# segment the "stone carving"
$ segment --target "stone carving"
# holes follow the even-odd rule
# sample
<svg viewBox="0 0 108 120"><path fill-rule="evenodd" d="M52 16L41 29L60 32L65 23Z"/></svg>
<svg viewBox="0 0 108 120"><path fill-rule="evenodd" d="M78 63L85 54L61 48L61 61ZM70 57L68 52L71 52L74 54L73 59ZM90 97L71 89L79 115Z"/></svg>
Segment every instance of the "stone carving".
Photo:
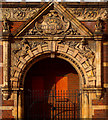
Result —
<svg viewBox="0 0 108 120"><path fill-rule="evenodd" d="M25 39L24 39L17 45L17 49L12 51L14 52L12 53L17 54L17 51L18 53L21 49L20 57L21 55L22 57L26 54L29 49L30 51L30 46L28 41Z"/></svg>
<svg viewBox="0 0 108 120"><path fill-rule="evenodd" d="M39 41L30 41L29 43L31 47L31 49L35 48L37 45L41 45L48 44L43 40Z"/></svg>
<svg viewBox="0 0 108 120"><path fill-rule="evenodd" d="M66 59L68 59L73 62L80 71L82 75L83 79L84 86L87 87L94 87L95 85L96 76L95 57L95 53L89 48L87 44L85 44L85 39L80 40L82 41L74 41L76 40L70 41L62 41L56 44L56 49L55 53L59 55L62 55L62 57L66 57ZM11 72L10 70L11 76L11 80L14 81L14 80L17 81L19 79L21 83L22 84L18 84L22 86L23 86L22 79L23 78L20 73L22 70L25 64L29 62L28 61L32 62L39 58L40 59L41 52L43 56L45 52L46 53L49 53L46 55L50 55L51 58L51 52L50 54L51 48L51 46L50 41L38 40L33 40L35 41L30 40L26 41L28 40L23 39L21 45L21 42L12 43L12 47L11 62ZM14 47L15 45L17 46L19 45L23 47L25 48L23 49L19 47L21 49L17 49ZM87 78L87 81L86 79L84 74L86 74ZM84 69L85 73L82 70ZM82 67L83 69L81 69L81 65ZM16 58L17 55L17 60ZM36 58L34 57L37 56ZM27 65L26 67L28 67ZM65 54L62 54L63 53ZM14 54L16 55L13 55ZM70 56L72 57L69 57Z"/></svg>
<svg viewBox="0 0 108 120"><path fill-rule="evenodd" d="M3 19L6 18L11 21L17 21L15 20L20 21L25 21L32 17L39 9L40 8L0 8L1 13L0 13L2 17L3 15Z"/></svg>
<svg viewBox="0 0 108 120"><path fill-rule="evenodd" d="M68 9L73 15L77 17L77 19L82 20L88 20L86 21L91 20L97 20L98 17L102 17L102 19L106 19L108 13L107 12L106 8L68 8Z"/></svg>
<svg viewBox="0 0 108 120"><path fill-rule="evenodd" d="M6 19L3 21L3 33L9 33L10 31L9 21Z"/></svg>
<svg viewBox="0 0 108 120"><path fill-rule="evenodd" d="M13 51L13 52L17 57L20 56L21 57L22 55L22 57L26 54L28 50L35 48L37 45L42 44L40 45L46 44L46 42L42 40L43 41L28 41L25 39L24 38L21 42L15 43L14 47L15 46L16 46ZM18 53L19 53L19 54L18 55Z"/></svg>
<svg viewBox="0 0 108 120"><path fill-rule="evenodd" d="M26 56L28 52L26 52L32 49L36 48L36 46L41 45L46 45L47 43L43 40L37 41L33 41L29 40L31 41L24 39L21 41L16 41L16 42L11 44L12 47L11 52L11 72L10 73L12 78L13 76L15 71L14 68L18 63L20 60L19 61L20 57L25 57Z"/></svg>
<svg viewBox="0 0 108 120"><path fill-rule="evenodd" d="M5 20L6 19L10 20L11 14L11 9L9 8L0 8L0 16L3 16L1 17L0 18L0 20Z"/></svg>
<svg viewBox="0 0 108 120"><path fill-rule="evenodd" d="M9 90L8 91L6 90L2 90L3 98L3 100L8 100L9 99L11 94Z"/></svg>
<svg viewBox="0 0 108 120"><path fill-rule="evenodd" d="M95 33L102 33L104 28L104 24L103 20L99 17L97 20L95 27Z"/></svg>
<svg viewBox="0 0 108 120"><path fill-rule="evenodd" d="M39 9L40 8L0 8L0 12L1 10L0 14L4 17L2 18L6 18L12 21L17 21L15 20L20 21L25 21L33 16ZM102 17L102 19L106 19L108 15L108 10L105 8L67 8L73 15L77 17L77 19L82 20L97 20L98 17Z"/></svg>
<svg viewBox="0 0 108 120"><path fill-rule="evenodd" d="M85 40L83 38L81 42L71 41L66 41L61 44L65 44L70 45L68 46L74 49L77 49L79 52L80 53L87 58L88 58L88 60L90 64L94 69L95 67L95 55L93 51L89 48L87 44L85 44L81 43ZM85 41L84 43L86 43Z"/></svg>
<svg viewBox="0 0 108 120"><path fill-rule="evenodd" d="M55 10L50 10L50 14L49 12L46 16L43 16L43 19L38 22L36 22L34 27L27 32L27 35L48 35L46 34L53 35L57 34L68 35L78 35L81 33L77 33L79 32L72 26L70 22L66 20L63 16L59 15Z"/></svg>

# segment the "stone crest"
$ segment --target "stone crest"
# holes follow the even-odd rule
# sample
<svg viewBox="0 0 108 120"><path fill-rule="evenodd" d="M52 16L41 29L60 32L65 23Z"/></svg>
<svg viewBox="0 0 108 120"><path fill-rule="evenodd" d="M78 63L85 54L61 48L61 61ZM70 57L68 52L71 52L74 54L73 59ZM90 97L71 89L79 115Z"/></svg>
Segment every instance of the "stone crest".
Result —
<svg viewBox="0 0 108 120"><path fill-rule="evenodd" d="M40 22L36 22L36 26L37 30L43 33L44 34L55 34L60 33L67 30L69 28L70 22L69 21L65 21L62 16L58 15L56 11L54 10L50 10L50 13L43 17L45 18Z"/></svg>
<svg viewBox="0 0 108 120"><path fill-rule="evenodd" d="M71 25L71 22L65 19L64 16L59 15L55 10L50 10L50 12L46 15L42 17L44 18L36 22L34 27L28 31L27 35L54 35L58 34L67 35L77 35L81 34L79 33L78 32L75 28L75 27Z"/></svg>

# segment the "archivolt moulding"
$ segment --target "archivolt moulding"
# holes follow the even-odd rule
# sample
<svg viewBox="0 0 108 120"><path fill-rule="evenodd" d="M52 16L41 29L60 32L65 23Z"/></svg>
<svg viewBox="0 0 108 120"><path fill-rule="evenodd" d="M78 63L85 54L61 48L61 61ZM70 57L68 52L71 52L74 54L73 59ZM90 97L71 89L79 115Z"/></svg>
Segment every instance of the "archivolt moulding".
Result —
<svg viewBox="0 0 108 120"><path fill-rule="evenodd" d="M12 88L18 87L19 88L23 88L24 86L24 82L23 78L26 70L38 60L43 58L44 57L56 57L61 58L68 61L76 69L82 79L82 83L81 81L82 87L95 87L96 83L95 68L95 63L94 65L95 59L95 55L88 46L84 45L80 44L82 43L70 41L66 42L60 42L62 43L55 41L50 41L44 42L46 41L40 42L38 45L38 41L33 47L33 42L32 44L26 40L22 40L22 42L20 42L20 46L19 49L16 49L12 51L16 60L15 64L11 66L11 82Z"/></svg>

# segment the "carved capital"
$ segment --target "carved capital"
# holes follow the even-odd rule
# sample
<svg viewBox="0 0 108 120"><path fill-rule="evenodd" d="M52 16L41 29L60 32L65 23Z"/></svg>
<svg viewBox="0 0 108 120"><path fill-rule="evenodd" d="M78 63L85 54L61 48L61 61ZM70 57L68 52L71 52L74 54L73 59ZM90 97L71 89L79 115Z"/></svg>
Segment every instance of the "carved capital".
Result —
<svg viewBox="0 0 108 120"><path fill-rule="evenodd" d="M10 88L6 87L3 87L2 90L3 100L8 100L10 98L11 94Z"/></svg>
<svg viewBox="0 0 108 120"><path fill-rule="evenodd" d="M104 21L99 17L96 22L95 29L95 34L102 34L104 31L104 27L105 29L104 25Z"/></svg>
<svg viewBox="0 0 108 120"><path fill-rule="evenodd" d="M10 34L10 25L8 20L6 18L3 22L3 36L9 36Z"/></svg>

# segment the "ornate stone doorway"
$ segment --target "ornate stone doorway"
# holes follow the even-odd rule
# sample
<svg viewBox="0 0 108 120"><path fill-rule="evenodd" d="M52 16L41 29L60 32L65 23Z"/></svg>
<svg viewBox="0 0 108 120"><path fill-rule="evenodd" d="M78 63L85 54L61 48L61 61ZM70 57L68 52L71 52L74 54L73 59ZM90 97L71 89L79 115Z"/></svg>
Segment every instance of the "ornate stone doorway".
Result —
<svg viewBox="0 0 108 120"><path fill-rule="evenodd" d="M77 87L82 90L82 96L80 102L81 103L80 108L80 118L90 118L94 115L94 111L95 107L92 103L94 99L101 98L103 97L103 86L101 72L102 74L102 60L101 62L102 54L102 42L104 38L103 35L103 29L102 20L98 19L95 26L96 29L93 29L93 33L86 27L87 23L85 24L81 21L80 21L79 17L74 15L74 13L71 13L70 8L66 7L62 4L57 2L49 2L44 5L39 11L34 12L34 15L23 24L16 32L12 33L10 25L8 19L4 20L3 29L3 38L2 36L3 44L3 84L2 88L3 94L3 100L13 100L14 102L13 108L11 108L12 114L16 119L22 119L24 116L24 96L23 91L26 91L25 88L32 89L26 86L26 81L30 82L26 78L27 73L31 67L43 60L47 59L59 61L61 59L67 61L74 67L77 72L79 76L79 83ZM46 77L45 80L40 76L36 76L30 80L32 81L39 78L42 84L38 84L38 82L34 83L34 88L39 88L36 90L44 90L45 85L44 81L50 81L49 77L58 84L56 85L54 83L48 82L46 83L50 83L50 87L47 86L48 90L52 90L53 86L54 85L56 86L59 85L59 82L64 80L66 81L68 80L66 76L57 76ZM64 90L67 89L67 82L65 85ZM37 68L36 74L39 72ZM61 68L65 66L63 64ZM31 83L27 85L32 85ZM76 11L76 7L74 10ZM84 16L83 18L85 18L85 14ZM62 73L61 71L58 73ZM89 19L86 20L89 21ZM71 82L70 85L71 87Z"/></svg>
<svg viewBox="0 0 108 120"><path fill-rule="evenodd" d="M27 119L65 119L80 118L80 102L79 85L80 81L77 71L73 68L71 64L64 60L59 58L45 58L47 59L43 59L37 62L31 67L27 73L25 78L24 89L24 118Z"/></svg>

